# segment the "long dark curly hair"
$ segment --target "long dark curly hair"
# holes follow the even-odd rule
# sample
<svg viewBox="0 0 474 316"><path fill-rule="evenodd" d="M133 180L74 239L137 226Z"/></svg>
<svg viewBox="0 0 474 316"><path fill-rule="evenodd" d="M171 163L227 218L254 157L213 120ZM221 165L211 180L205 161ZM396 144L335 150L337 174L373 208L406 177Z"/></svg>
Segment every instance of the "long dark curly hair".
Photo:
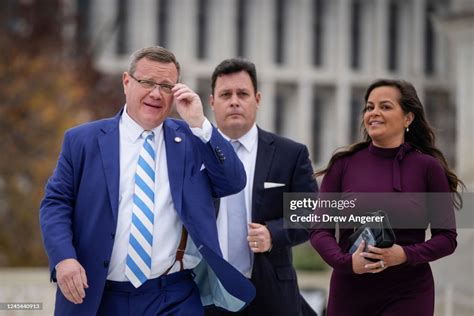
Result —
<svg viewBox="0 0 474 316"><path fill-rule="evenodd" d="M424 109L422 104L413 85L407 81L386 79L379 79L370 84L365 93L364 100L366 104L370 94L375 88L388 86L398 89L400 93L400 98L399 103L404 113L407 114L412 111L414 118L409 127L409 132L405 132L405 142L409 142L412 146L421 152L435 157L439 162L445 171L451 191L455 193L454 204L457 209L462 208L462 200L460 192L464 191L465 185L449 167L447 162L443 154L435 145L435 135L432 128L426 118ZM349 156L358 151L369 146L371 139L364 127L363 121L361 127L363 135L363 141L339 149L334 153L329 162L327 167L314 173L316 177L323 175L331 168L336 160L344 157ZM365 107L361 114L364 115L366 110Z"/></svg>

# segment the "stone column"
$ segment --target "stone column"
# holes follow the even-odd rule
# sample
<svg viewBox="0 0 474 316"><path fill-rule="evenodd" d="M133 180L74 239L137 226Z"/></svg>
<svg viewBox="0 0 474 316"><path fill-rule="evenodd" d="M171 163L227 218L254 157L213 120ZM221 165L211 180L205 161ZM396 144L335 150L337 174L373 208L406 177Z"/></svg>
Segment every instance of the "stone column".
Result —
<svg viewBox="0 0 474 316"><path fill-rule="evenodd" d="M309 151L312 152L312 133L313 103L313 93L312 84L308 81L301 81L298 83L297 98L298 108L295 114L297 115L296 125L291 128L295 130L296 140L308 146Z"/></svg>
<svg viewBox="0 0 474 316"><path fill-rule="evenodd" d="M388 42L388 25L389 21L388 8L388 0L376 0L375 3L375 14L374 21L373 25L375 34L375 49L373 63L374 61L374 70L378 77L385 77L387 72L387 60L388 52L387 54Z"/></svg>
<svg viewBox="0 0 474 316"><path fill-rule="evenodd" d="M169 2L169 13L171 18L169 19L170 25L169 48L173 51L185 70L187 64L196 63L197 47L196 43L197 37L197 28L196 7L197 1L179 0L174 0Z"/></svg>
<svg viewBox="0 0 474 316"><path fill-rule="evenodd" d="M461 0L453 0L451 4L451 11L434 18L435 27L448 37L452 55L452 60L454 68L453 75L454 80L453 85L454 93L454 97L457 109L456 116L457 127L456 134L456 167L458 174L461 178L468 186L468 191L472 192L474 188L474 126L472 123L474 120L474 108L471 103L474 98L474 2Z"/></svg>
<svg viewBox="0 0 474 316"><path fill-rule="evenodd" d="M474 126L472 123L474 120L474 108L471 101L474 99L474 7L470 11L456 12L440 20L442 31L447 33L453 49L454 57L455 74L454 91L457 108L456 118L457 124L456 138L457 142L456 159L456 168L459 175L470 187L471 192L474 188Z"/></svg>
<svg viewBox="0 0 474 316"><path fill-rule="evenodd" d="M269 131L273 132L275 129L275 81L270 78L261 76L259 80L259 90L261 91L262 97L258 111L257 118L257 124L262 128Z"/></svg>
<svg viewBox="0 0 474 316"><path fill-rule="evenodd" d="M128 6L127 11L129 15L128 33L129 49L131 53L143 47L148 46L156 45L157 41L157 2L154 0L141 0L139 1L128 1Z"/></svg>
<svg viewBox="0 0 474 316"><path fill-rule="evenodd" d="M234 57L237 53L236 46L236 0L211 0L209 7L209 41L209 60L216 60L220 61L226 58Z"/></svg>
<svg viewBox="0 0 474 316"><path fill-rule="evenodd" d="M350 122L350 112L349 108L350 102L349 66L349 52L350 48L349 31L349 24L351 13L351 2L340 0L337 4L336 16L337 22L337 32L338 36L337 41L337 51L339 55L336 65L337 79L338 84L336 90L335 100L336 116L335 116L338 127L336 131L336 141L334 145L334 148L347 145Z"/></svg>
<svg viewBox="0 0 474 316"><path fill-rule="evenodd" d="M419 83L424 77L424 63L425 41L425 37L426 29L425 25L426 17L426 0L418 0L412 2L412 17L413 25L411 43L412 50L410 51L411 57L408 61L410 64L409 69L411 69L409 76L409 81L413 83L422 102L424 98L424 87Z"/></svg>

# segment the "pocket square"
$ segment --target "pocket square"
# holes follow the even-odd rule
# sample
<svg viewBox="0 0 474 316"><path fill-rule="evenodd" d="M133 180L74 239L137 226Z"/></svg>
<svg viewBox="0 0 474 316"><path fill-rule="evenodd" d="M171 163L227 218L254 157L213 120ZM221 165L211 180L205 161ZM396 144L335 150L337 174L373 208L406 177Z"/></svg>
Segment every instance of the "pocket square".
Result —
<svg viewBox="0 0 474 316"><path fill-rule="evenodd" d="M205 165L203 163L200 168L200 172L201 171L205 169Z"/></svg>
<svg viewBox="0 0 474 316"><path fill-rule="evenodd" d="M264 183L264 189L274 188L278 187L282 187L286 185L283 183L266 182L265 182Z"/></svg>

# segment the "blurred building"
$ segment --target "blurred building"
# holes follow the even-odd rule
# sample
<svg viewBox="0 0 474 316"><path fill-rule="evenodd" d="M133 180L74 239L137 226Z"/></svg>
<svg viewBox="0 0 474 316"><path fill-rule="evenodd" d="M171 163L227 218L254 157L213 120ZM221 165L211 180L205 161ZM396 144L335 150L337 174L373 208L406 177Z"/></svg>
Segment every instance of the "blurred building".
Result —
<svg viewBox="0 0 474 316"><path fill-rule="evenodd" d="M93 44L97 64L103 71L120 73L125 69L130 53L143 46L158 44L174 51L183 66L182 80L198 91L205 101L208 96L211 71L222 59L235 56L244 56L255 62L258 68L260 90L264 96L257 123L262 127L296 139L308 145L316 166L324 165L335 148L359 140L360 120L364 90L372 80L382 77L403 78L414 83L425 105L431 122L437 130L438 142L451 163L474 180L474 164L472 159L474 134L472 124L468 123L474 114L466 102L472 99L473 75L473 25L472 18L463 24L465 36L452 42L449 38L460 30L447 32L443 23L436 23L437 17L443 17L443 21L460 11L466 14L466 8L473 8L471 0L195 0L101 0L68 0L82 15L77 32L79 41Z"/></svg>
<svg viewBox="0 0 474 316"><path fill-rule="evenodd" d="M183 67L182 81L198 91L205 104L210 91L210 75L215 66L223 59L235 56L247 57L256 63L259 76L259 87L263 95L258 121L261 127L293 138L308 145L316 168L326 164L332 152L338 147L358 140L364 89L372 80L382 77L403 78L414 83L426 107L430 121L436 129L439 145L472 192L474 188L474 98L474 0L48 0L0 0L3 30L8 29L15 40L23 40L31 51L43 46L62 40L66 56L93 56L94 64L104 73L116 76L118 82L122 72L126 69L129 55L138 48L153 45L165 46L175 52ZM472 229L459 230L459 246L455 254L432 264L436 276L438 311L444 315L473 315L474 234ZM23 284L12 286L12 282L25 280L15 275L10 281L0 280L0 297L32 297L23 301L37 301L38 288L34 286L22 294ZM0 177L0 211L5 210L5 181ZM36 47L31 39L45 37L48 41L36 41ZM2 272L0 278L11 274ZM107 95L108 89L99 91ZM206 107L210 118L212 112Z"/></svg>
<svg viewBox="0 0 474 316"><path fill-rule="evenodd" d="M474 118L474 108L471 101L474 100L474 1L470 0L457 0L452 2L451 9L435 17L435 24L438 25L441 32L449 37L451 57L453 61L451 65L452 69L454 86L453 90L457 113L456 120L456 138L457 142L456 153L457 168L459 173L466 181L471 192L474 191L474 159L472 159L474 152L474 126L472 122Z"/></svg>
<svg viewBox="0 0 474 316"><path fill-rule="evenodd" d="M69 30L78 48L93 54L96 65L104 72L120 74L126 69L129 55L141 47L158 44L173 50L182 65L182 81L194 88L206 104L210 93L210 75L215 66L223 59L241 55L256 63L259 77L259 89L264 94L257 121L261 127L295 139L308 145L316 168L324 166L335 149L360 139L360 121L364 92L369 83L379 77L400 78L413 82L425 106L429 119L436 130L438 144L472 191L474 187L474 108L471 103L474 98L474 1L470 0L136 0L68 0L69 10L78 13L78 23ZM473 231L464 230L460 235L460 246L456 254L433 265L436 274L438 298L437 311L447 315L471 315L474 308L472 304L474 267L474 256L472 251ZM207 105L208 118L213 116Z"/></svg>

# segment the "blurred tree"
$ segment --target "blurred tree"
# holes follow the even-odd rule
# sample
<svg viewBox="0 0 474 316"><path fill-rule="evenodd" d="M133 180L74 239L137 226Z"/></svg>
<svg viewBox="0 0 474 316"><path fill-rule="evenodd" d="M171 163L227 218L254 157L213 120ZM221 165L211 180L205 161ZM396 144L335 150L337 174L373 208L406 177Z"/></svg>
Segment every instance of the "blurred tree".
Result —
<svg viewBox="0 0 474 316"><path fill-rule="evenodd" d="M77 15L65 15L64 1L58 0L39 1L29 0L18 1L6 0L0 2L0 135L0 256L0 266L30 266L45 265L47 262L42 245L38 217L39 204L44 193L44 186L56 163L64 131L68 128L99 116L112 115L122 106L120 78L110 78L103 76L94 69L91 60L91 54L71 52L71 42L74 38L67 35L65 30L78 19Z"/></svg>
<svg viewBox="0 0 474 316"><path fill-rule="evenodd" d="M43 187L55 164L64 130L73 125L88 118L86 111L82 113L77 105L84 97L83 89L76 85L72 74L56 61L43 56L17 56L9 59L8 63L3 60L0 63L0 71L6 79L0 85L0 94L2 102L0 109L0 134L2 138L0 162L0 220L2 228L0 232L0 265L32 265L45 263L38 224L38 206L43 193Z"/></svg>

